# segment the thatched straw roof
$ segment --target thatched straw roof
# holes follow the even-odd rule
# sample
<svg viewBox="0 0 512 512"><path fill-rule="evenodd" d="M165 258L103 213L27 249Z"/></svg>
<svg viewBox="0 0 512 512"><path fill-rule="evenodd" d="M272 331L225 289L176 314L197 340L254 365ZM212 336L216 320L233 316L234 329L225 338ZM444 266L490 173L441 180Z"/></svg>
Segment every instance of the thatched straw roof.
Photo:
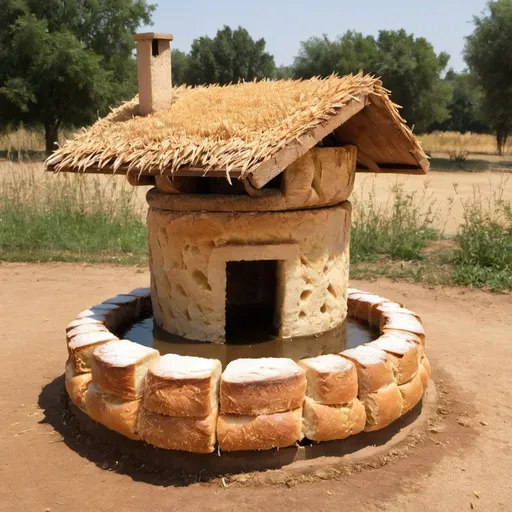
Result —
<svg viewBox="0 0 512 512"><path fill-rule="evenodd" d="M380 80L360 74L355 76L337 77L299 81L263 81L224 86L213 86L192 88L182 87L172 89L173 101L170 109L144 117L138 116L138 98L126 103L66 143L46 161L47 168L54 171L155 174L224 172L233 176L248 176L259 188L316 144L334 140L338 144L355 144L358 148L358 170L392 172L421 173L428 171L428 162L417 140L401 118Z"/></svg>

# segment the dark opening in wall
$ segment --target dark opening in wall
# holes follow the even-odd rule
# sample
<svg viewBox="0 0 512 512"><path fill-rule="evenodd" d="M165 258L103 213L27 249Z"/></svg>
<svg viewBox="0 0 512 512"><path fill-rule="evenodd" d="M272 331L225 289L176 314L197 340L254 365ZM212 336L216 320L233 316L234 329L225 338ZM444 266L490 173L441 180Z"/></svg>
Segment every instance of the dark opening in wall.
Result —
<svg viewBox="0 0 512 512"><path fill-rule="evenodd" d="M226 263L226 343L241 344L251 341L264 341L274 338L277 334L279 328L276 324L277 284L277 260L255 260L253 261L231 261Z"/></svg>
<svg viewBox="0 0 512 512"><path fill-rule="evenodd" d="M264 185L263 189L275 189L282 190L283 178L284 173L282 171L281 173L268 182L266 185Z"/></svg>
<svg viewBox="0 0 512 512"><path fill-rule="evenodd" d="M159 48L159 42L157 39L153 39L155 40L152 40L152 56L155 57L159 56L160 53Z"/></svg>

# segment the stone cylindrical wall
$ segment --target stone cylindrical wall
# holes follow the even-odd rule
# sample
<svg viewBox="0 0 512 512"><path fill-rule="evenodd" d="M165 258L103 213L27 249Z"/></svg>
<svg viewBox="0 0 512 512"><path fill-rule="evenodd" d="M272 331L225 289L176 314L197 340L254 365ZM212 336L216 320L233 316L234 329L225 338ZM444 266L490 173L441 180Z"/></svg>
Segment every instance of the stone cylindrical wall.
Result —
<svg viewBox="0 0 512 512"><path fill-rule="evenodd" d="M148 215L148 227L154 320L166 331L186 338L221 343L225 342L226 263L230 261L255 260L277 260L277 317L280 336L286 338L323 332L338 326L345 320L348 282L351 205L346 201L336 206L307 210L272 212L187 212L165 211L150 207Z"/></svg>

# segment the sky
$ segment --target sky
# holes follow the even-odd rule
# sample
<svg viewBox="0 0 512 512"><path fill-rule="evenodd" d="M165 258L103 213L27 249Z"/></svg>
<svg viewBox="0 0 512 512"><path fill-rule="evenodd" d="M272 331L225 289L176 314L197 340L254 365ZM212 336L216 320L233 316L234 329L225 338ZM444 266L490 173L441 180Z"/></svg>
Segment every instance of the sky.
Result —
<svg viewBox="0 0 512 512"><path fill-rule="evenodd" d="M483 0L287 0L148 0L159 5L153 16L154 25L150 27L144 27L140 30L174 34L173 47L188 52L194 39L203 35L214 36L219 28L228 25L234 28L241 26L247 29L254 39L265 38L268 50L274 57L277 65L291 64L300 47L300 42L314 36L327 34L331 39L351 29L367 35L377 35L380 29L395 30L403 28L418 37L425 37L432 43L437 53L445 51L451 55L449 66L460 72L465 66L462 56L464 38L473 31L472 18L483 11L487 2Z"/></svg>

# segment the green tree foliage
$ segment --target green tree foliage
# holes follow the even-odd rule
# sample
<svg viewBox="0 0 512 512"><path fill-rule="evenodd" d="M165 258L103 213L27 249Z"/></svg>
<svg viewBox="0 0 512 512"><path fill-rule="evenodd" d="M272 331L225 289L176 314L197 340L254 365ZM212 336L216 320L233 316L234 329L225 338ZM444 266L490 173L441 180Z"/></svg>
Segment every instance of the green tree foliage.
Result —
<svg viewBox="0 0 512 512"><path fill-rule="evenodd" d="M134 43L132 37L140 23L150 23L153 7L147 4L146 0L44 0L3 0L0 15L0 124L5 126L23 122L45 127L47 153L54 149L59 129L64 125L83 125L106 113L109 107L133 96L136 91L136 65L133 55Z"/></svg>
<svg viewBox="0 0 512 512"><path fill-rule="evenodd" d="M213 39L207 36L194 40L188 60L188 64L186 72L186 80L189 85L194 85L218 83L222 84L235 83L241 80L250 81L274 76L276 69L273 56L265 51L265 39L254 41L246 29L240 27L234 30L226 26L221 30L219 30Z"/></svg>
<svg viewBox="0 0 512 512"><path fill-rule="evenodd" d="M420 132L426 130L429 125L436 121L440 122L448 117L447 106L450 100L450 87L442 80L441 75L447 65L449 57L446 53L436 54L431 44L425 38L416 38L403 30L397 31L380 31L377 38L350 31L332 41L326 36L313 38L301 43L301 49L294 62L294 73L296 77L327 76L334 72L340 75L357 72L361 70L381 77L385 86L392 91L393 100L403 106L402 115Z"/></svg>
<svg viewBox="0 0 512 512"><path fill-rule="evenodd" d="M512 127L512 0L498 0L488 2L486 12L480 17L474 17L473 21L475 26L473 34L466 38L464 56L469 68L476 76L484 92L483 111L486 117L496 134L498 154L502 154Z"/></svg>
<svg viewBox="0 0 512 512"><path fill-rule="evenodd" d="M482 117L482 112L483 92L474 75L467 72L457 73L451 69L447 73L444 80L448 84L452 91L452 99L448 107L449 114L449 118L441 123L435 123L430 126L429 130L452 131L463 133L469 132L478 133L489 133L490 129L487 123L485 123Z"/></svg>
<svg viewBox="0 0 512 512"><path fill-rule="evenodd" d="M172 71L172 79L173 85L179 86L186 83L186 77L188 69L188 62L189 58L187 54L177 49L172 49L171 63Z"/></svg>

